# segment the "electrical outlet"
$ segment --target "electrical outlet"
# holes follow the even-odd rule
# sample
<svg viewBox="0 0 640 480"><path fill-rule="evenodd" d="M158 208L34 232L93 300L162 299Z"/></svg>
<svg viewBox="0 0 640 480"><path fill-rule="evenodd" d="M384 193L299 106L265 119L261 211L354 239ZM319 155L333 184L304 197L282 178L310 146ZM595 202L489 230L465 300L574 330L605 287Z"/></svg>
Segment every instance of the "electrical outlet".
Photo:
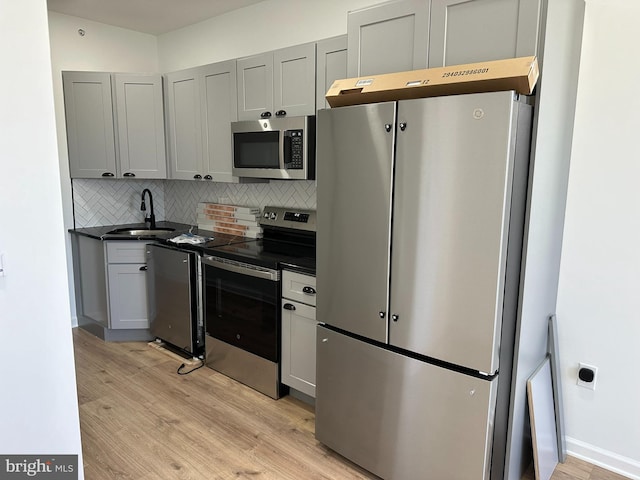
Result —
<svg viewBox="0 0 640 480"><path fill-rule="evenodd" d="M598 368L594 366L582 363L579 363L577 385L591 390L595 390L596 385L597 375Z"/></svg>

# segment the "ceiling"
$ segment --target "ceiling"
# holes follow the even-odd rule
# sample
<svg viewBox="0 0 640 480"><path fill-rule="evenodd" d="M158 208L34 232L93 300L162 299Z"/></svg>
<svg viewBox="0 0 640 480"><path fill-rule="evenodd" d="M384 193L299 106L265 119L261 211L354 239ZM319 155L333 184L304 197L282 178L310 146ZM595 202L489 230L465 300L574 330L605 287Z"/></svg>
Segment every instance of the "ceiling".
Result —
<svg viewBox="0 0 640 480"><path fill-rule="evenodd" d="M60 13L79 17L103 23L150 34L158 35L190 25L235 10L260 2L265 0L47 0L48 10Z"/></svg>

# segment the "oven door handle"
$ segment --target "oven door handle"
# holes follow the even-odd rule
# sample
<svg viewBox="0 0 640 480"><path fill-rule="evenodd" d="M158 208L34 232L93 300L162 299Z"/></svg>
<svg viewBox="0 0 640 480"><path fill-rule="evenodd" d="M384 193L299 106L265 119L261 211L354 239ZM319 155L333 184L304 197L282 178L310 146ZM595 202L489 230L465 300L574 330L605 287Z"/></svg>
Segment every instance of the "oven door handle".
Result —
<svg viewBox="0 0 640 480"><path fill-rule="evenodd" d="M251 276L271 281L280 281L280 272L277 270L247 264L217 257L208 256L206 257L202 257L202 263L217 268L235 273Z"/></svg>

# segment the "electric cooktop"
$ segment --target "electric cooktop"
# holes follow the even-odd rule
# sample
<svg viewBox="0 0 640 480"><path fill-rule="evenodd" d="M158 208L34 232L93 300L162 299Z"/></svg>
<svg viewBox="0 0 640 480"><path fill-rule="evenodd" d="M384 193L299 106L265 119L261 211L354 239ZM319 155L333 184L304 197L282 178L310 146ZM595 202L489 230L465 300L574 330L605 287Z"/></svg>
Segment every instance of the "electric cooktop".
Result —
<svg viewBox="0 0 640 480"><path fill-rule="evenodd" d="M263 228L264 239L249 239L243 242L205 249L205 254L229 259L274 269L280 268L283 264L287 264L301 267L315 271L316 253L316 211L296 209L281 207L265 207L262 216L260 223Z"/></svg>

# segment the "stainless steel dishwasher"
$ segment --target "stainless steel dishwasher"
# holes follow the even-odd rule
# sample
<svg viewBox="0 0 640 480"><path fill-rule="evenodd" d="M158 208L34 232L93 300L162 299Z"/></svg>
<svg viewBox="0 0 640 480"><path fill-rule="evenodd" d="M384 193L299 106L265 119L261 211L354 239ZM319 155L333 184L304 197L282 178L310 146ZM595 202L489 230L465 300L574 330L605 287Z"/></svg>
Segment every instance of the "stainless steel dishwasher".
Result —
<svg viewBox="0 0 640 480"><path fill-rule="evenodd" d="M192 356L197 356L202 353L204 344L204 333L198 289L200 288L198 255L193 252L162 245L148 245L147 253L148 281L147 285L150 331L152 335L168 344Z"/></svg>

